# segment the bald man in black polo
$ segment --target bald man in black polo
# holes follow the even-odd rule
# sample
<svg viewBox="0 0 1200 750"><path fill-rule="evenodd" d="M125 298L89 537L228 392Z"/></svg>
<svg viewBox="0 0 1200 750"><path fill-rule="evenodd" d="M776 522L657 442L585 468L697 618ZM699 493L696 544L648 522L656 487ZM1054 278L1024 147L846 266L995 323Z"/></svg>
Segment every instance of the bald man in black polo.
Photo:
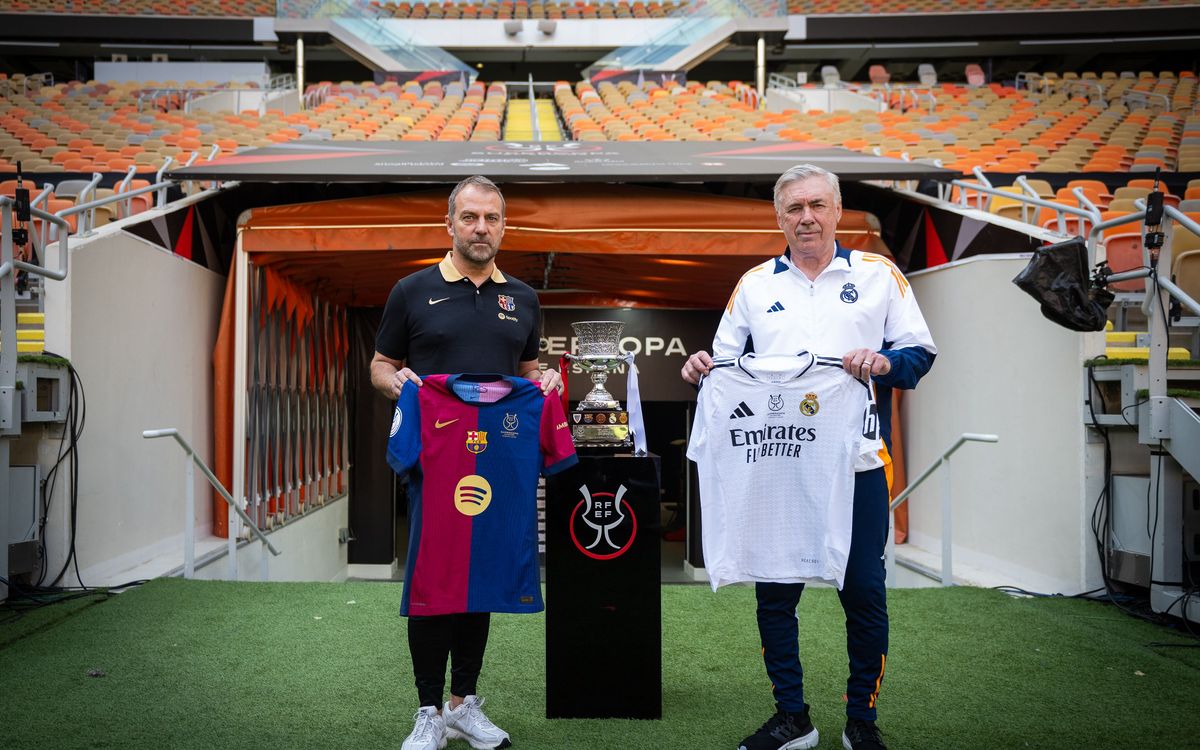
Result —
<svg viewBox="0 0 1200 750"><path fill-rule="evenodd" d="M562 389L560 374L552 367L542 372L539 361L540 306L533 288L501 272L494 263L505 228L505 203L499 188L484 177L474 176L459 182L450 195L446 221L453 248L440 263L400 279L390 293L376 341L376 351L370 366L372 385L390 399L396 399L405 380L421 385L421 375L467 373L497 373L539 380L544 393ZM484 716L476 689L488 637L490 612L421 617L409 616L408 635L420 705L412 732L402 745L402 750L437 750L444 747L447 739L462 738L477 750L511 746L509 735ZM447 658L452 658L450 701L442 707Z"/></svg>

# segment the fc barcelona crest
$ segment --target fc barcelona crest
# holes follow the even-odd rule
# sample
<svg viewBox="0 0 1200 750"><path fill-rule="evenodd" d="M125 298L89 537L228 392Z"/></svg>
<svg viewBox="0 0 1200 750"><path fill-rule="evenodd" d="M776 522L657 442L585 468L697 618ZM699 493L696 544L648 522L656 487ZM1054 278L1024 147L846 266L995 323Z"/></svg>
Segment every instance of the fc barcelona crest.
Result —
<svg viewBox="0 0 1200 750"><path fill-rule="evenodd" d="M513 296L501 294L498 297L498 301L499 307L505 311L510 312L515 311L515 300Z"/></svg>
<svg viewBox="0 0 1200 750"><path fill-rule="evenodd" d="M487 431L466 431L466 447L469 452L476 454L482 453L487 447Z"/></svg>

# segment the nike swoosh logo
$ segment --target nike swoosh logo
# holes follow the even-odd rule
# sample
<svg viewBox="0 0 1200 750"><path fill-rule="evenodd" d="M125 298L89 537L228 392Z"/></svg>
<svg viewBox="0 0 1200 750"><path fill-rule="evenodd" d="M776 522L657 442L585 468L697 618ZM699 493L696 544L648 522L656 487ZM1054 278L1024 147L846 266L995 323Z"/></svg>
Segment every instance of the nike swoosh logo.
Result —
<svg viewBox="0 0 1200 750"><path fill-rule="evenodd" d="M435 428L440 429L460 420L457 417L456 419L449 420L444 422L440 420L435 420Z"/></svg>
<svg viewBox="0 0 1200 750"><path fill-rule="evenodd" d="M435 305L450 299L449 297L440 298L436 300L430 297L428 301L428 305Z"/></svg>

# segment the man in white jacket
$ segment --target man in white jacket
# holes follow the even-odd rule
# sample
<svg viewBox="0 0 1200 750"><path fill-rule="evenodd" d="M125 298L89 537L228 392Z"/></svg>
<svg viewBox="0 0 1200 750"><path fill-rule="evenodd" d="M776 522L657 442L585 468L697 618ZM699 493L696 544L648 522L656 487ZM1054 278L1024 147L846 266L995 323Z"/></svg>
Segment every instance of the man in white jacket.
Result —
<svg viewBox="0 0 1200 750"><path fill-rule="evenodd" d="M851 544L843 588L838 592L846 617L850 674L847 684L847 720L842 738L846 750L885 750L885 746L876 724L876 703L886 664L888 629L883 556L888 530L891 387L913 388L932 365L937 350L906 278L883 256L840 248L834 235L843 210L837 176L814 165L800 165L787 170L775 184L774 197L777 220L789 246L784 253L749 270L733 290L713 343L714 356L737 356L750 351L765 354L807 352L841 357L843 368L854 377L874 379L885 447L876 454L856 458ZM766 669L774 688L777 713L739 745L742 750L794 750L817 747L819 739L804 698L796 609L805 584L757 582L758 622ZM712 367L712 356L702 350L690 356L680 374L694 384Z"/></svg>

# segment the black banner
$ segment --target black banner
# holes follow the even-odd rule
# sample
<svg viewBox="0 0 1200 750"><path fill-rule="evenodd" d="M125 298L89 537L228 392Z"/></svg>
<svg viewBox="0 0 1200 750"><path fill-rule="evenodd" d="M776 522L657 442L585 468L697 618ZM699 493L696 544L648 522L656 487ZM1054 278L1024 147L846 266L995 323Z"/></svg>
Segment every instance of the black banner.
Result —
<svg viewBox="0 0 1200 750"><path fill-rule="evenodd" d="M661 630L658 457L582 455L577 466L547 479L546 636L547 718L620 718L659 719L662 714Z"/></svg>
<svg viewBox="0 0 1200 750"><path fill-rule="evenodd" d="M206 164L172 170L166 176L174 180L208 179L277 182L373 181L452 183L475 174L485 174L499 183L511 180L553 182L607 181L665 182L717 180L775 181L784 170L798 163L812 163L835 173L843 180L953 178L960 172L808 142L365 142L300 141L256 149L217 159Z"/></svg>

